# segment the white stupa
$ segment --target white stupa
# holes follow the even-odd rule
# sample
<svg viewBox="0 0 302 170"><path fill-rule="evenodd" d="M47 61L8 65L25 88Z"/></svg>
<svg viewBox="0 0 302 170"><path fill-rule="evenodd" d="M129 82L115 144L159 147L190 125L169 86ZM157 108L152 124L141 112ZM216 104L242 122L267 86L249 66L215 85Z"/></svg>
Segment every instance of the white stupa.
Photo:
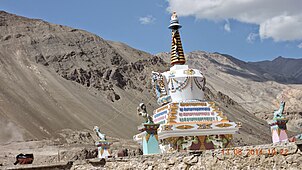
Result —
<svg viewBox="0 0 302 170"><path fill-rule="evenodd" d="M164 72L164 73L152 72L152 77L153 83L158 99L158 104L162 106L153 111L153 121L160 124L158 131L158 137L160 141L162 150L199 150L219 148L224 148L230 146L232 137L239 129L239 127L235 122L230 122L227 118L213 102L205 100L204 95L206 80L203 74L200 70L190 68L188 65L185 65L185 59L180 37L179 30L180 26L176 13L174 12L171 18L171 23L169 27L172 31L171 64L172 66L169 71ZM141 134L139 134L134 136L134 141L141 142Z"/></svg>

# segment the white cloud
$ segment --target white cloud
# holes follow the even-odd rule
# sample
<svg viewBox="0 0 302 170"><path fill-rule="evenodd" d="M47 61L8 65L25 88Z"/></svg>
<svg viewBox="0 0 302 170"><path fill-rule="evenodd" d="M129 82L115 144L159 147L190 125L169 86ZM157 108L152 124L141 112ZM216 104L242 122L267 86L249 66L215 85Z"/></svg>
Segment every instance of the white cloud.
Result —
<svg viewBox="0 0 302 170"><path fill-rule="evenodd" d="M255 24L259 25L259 35L261 39L271 38L276 41L283 41L302 40L302 0L201 0L168 0L169 4L168 10L171 12L176 10L179 16L193 16L199 19L219 20L223 20L232 19L237 20L241 22Z"/></svg>
<svg viewBox="0 0 302 170"><path fill-rule="evenodd" d="M139 18L139 22L142 24L148 24L155 23L153 22L157 19L155 18L151 15L147 15L149 16L141 17Z"/></svg>
<svg viewBox="0 0 302 170"><path fill-rule="evenodd" d="M228 32L232 31L231 30L230 24L228 20L226 20L226 22L224 26L224 30Z"/></svg>
<svg viewBox="0 0 302 170"><path fill-rule="evenodd" d="M259 33L261 37L262 38L266 38L273 37L275 41L292 40L297 40L302 39L302 14L299 16L287 16L285 15L277 16L267 20L261 24L260 25Z"/></svg>
<svg viewBox="0 0 302 170"><path fill-rule="evenodd" d="M302 50L302 44L301 42L298 46L298 48L301 48Z"/></svg>
<svg viewBox="0 0 302 170"><path fill-rule="evenodd" d="M253 32L251 33L247 36L247 39L246 39L248 43L253 43L259 35L260 34L254 33Z"/></svg>

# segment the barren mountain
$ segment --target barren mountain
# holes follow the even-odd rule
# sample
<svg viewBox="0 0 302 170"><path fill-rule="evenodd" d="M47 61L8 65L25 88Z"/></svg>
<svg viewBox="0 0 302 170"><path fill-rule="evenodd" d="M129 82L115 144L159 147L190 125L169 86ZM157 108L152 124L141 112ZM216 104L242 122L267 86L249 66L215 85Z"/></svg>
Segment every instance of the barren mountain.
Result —
<svg viewBox="0 0 302 170"><path fill-rule="evenodd" d="M267 61L253 62L247 63L252 66L250 67L255 67L263 76L264 77L271 80L285 84L302 84L302 59L296 59L286 58L279 56L279 57L271 61Z"/></svg>
<svg viewBox="0 0 302 170"><path fill-rule="evenodd" d="M0 75L1 79L0 94L1 139L5 142L13 140L33 139L37 138L52 137L61 130L67 128L76 130L81 129L92 129L96 124L109 135L125 138L130 138L137 131L136 126L140 121L136 114L136 108L139 102L145 101L151 109L155 107L154 100L150 100L150 84L148 80L151 70L163 68L165 64L161 59L137 50L131 55L122 57L130 47L125 50L116 49L103 39L88 32L45 22L41 20L28 19L0 11Z"/></svg>
<svg viewBox="0 0 302 170"><path fill-rule="evenodd" d="M41 20L25 18L1 11L0 16L0 76L1 80L0 89L0 142L5 143L12 141L48 138L56 138L63 129L81 130L86 129L90 130L97 124L102 131L110 136L121 138L131 138L137 131L137 127L142 120L136 115L136 107L141 102L146 103L150 112L157 107L150 81L151 71L163 71L169 69L169 64L159 57L132 48L122 43L108 41L88 32L60 25L51 24ZM271 112L274 104L280 95L279 91L287 89L293 95L290 99L296 102L300 99L295 98L300 91L300 85L284 85L271 81L264 81L261 76L256 81L248 76L255 75L243 69L238 63L234 62L224 55L199 52L188 53L188 64L204 71L208 81L206 93L207 98L216 102L231 120L242 122L243 126L239 134L235 135L235 144L253 144L268 143L270 139L270 131L266 122L256 117L253 113L265 111ZM298 112L301 106L297 105L294 109Z"/></svg>

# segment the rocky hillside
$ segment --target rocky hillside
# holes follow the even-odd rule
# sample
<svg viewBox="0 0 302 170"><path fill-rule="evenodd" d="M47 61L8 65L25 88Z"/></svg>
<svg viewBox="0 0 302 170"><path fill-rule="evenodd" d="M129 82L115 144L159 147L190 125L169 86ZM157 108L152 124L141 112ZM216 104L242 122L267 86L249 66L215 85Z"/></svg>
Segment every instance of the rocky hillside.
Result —
<svg viewBox="0 0 302 170"><path fill-rule="evenodd" d="M146 102L150 109L155 108L154 100L150 100L150 88L149 75L153 69L163 69L166 64L159 58L138 50L129 47L117 49L114 43L108 42L97 36L85 31L48 23L42 20L30 19L10 14L2 11L0 15L0 75L1 79L0 90L0 124L1 134L0 139L6 142L13 140L33 139L37 138L52 137L61 130L67 128L76 130L83 129L92 129L96 124L109 135L125 138L130 138L137 131L136 126L140 121L136 114L136 108L139 102ZM125 56L129 51L133 54Z"/></svg>
<svg viewBox="0 0 302 170"><path fill-rule="evenodd" d="M139 102L145 102L150 112L157 106L151 87L150 78L151 71L163 71L169 69L169 64L159 57L132 48L122 43L108 41L88 32L60 25L51 24L41 20L26 18L0 11L0 76L1 80L0 89L0 142L5 143L12 141L55 137L64 129L80 130L85 129L91 130L97 124L103 132L111 136L122 138L131 138L137 131L137 126L141 121L136 114L136 108ZM217 54L210 55L198 52L188 54L189 64L205 71L208 81L206 95L209 100L214 100L232 121L241 121L243 126L239 133L235 137L235 143L241 145L266 143L270 142L270 131L266 122L256 117L253 113L260 110L271 110L273 104L278 96L278 90L285 88L292 90L290 85L279 86L277 82L265 82L257 81L229 72L225 68L236 70L242 70L239 66L229 61L227 57ZM247 84L250 83L257 83L256 87ZM254 94L250 94L254 90L259 90ZM272 89L275 85L278 89ZM293 95L296 95L299 89Z"/></svg>

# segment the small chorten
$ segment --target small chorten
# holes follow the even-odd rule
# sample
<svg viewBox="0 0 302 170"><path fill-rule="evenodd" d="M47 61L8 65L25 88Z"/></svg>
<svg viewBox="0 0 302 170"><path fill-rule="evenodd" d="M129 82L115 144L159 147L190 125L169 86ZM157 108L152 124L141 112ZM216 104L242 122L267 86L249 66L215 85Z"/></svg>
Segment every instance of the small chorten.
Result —
<svg viewBox="0 0 302 170"><path fill-rule="evenodd" d="M139 106L138 108L137 106L137 114L145 119L145 122L138 126L138 130L141 132L140 137L142 140L141 144L143 148L143 155L157 154L160 153L159 142L157 131L160 125L161 124L154 124L153 119L153 117L148 114L147 111L146 106L144 103L140 103Z"/></svg>
<svg viewBox="0 0 302 170"><path fill-rule="evenodd" d="M111 155L110 146L113 144L106 139L106 135L100 132L100 130L98 126L95 126L93 130L94 130L98 138L99 138L98 141L95 142L95 144L98 148L98 158L106 158L111 157Z"/></svg>
<svg viewBox="0 0 302 170"><path fill-rule="evenodd" d="M285 106L285 102L283 101L281 101L280 104L280 106L278 110L274 111L274 115L273 120L269 121L268 122L271 128L272 138L273 143L284 142L284 141L288 141L287 129L286 125L288 121L288 120L283 114Z"/></svg>

